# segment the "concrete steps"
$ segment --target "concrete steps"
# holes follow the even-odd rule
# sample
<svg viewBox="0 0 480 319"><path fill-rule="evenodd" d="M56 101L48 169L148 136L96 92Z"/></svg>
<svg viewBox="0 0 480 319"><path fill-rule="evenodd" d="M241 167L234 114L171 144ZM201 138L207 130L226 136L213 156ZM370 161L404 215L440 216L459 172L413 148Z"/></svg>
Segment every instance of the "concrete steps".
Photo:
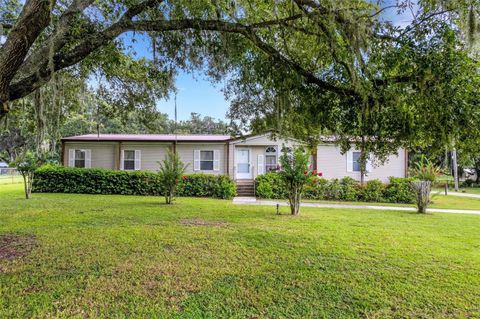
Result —
<svg viewBox="0 0 480 319"><path fill-rule="evenodd" d="M236 181L237 187L237 196L246 197L250 197L255 196L254 180L238 180Z"/></svg>

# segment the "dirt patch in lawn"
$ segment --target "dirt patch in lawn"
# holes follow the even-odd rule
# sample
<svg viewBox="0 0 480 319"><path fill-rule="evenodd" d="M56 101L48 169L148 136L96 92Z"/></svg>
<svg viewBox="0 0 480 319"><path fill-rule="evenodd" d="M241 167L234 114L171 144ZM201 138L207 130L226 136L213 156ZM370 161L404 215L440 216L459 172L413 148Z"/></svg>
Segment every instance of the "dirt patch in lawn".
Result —
<svg viewBox="0 0 480 319"><path fill-rule="evenodd" d="M219 221L213 221L205 220L197 218L198 219L184 219L179 222L183 225L190 226L213 226L222 227L228 225L228 223L227 222Z"/></svg>
<svg viewBox="0 0 480 319"><path fill-rule="evenodd" d="M11 260L21 258L27 255L36 245L36 241L35 236L31 235L8 234L0 235L0 261Z"/></svg>

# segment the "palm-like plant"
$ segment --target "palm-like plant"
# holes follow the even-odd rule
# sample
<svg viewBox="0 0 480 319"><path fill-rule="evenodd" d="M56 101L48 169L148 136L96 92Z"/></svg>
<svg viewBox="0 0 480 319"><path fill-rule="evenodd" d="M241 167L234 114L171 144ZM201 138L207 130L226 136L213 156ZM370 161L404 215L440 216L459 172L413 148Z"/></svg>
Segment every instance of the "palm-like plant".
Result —
<svg viewBox="0 0 480 319"><path fill-rule="evenodd" d="M412 182L416 195L416 200L417 208L419 213L426 213L427 206L430 202L430 196L431 188L432 184L441 173L441 169L422 155L420 159L414 166L412 170L412 175L417 179Z"/></svg>

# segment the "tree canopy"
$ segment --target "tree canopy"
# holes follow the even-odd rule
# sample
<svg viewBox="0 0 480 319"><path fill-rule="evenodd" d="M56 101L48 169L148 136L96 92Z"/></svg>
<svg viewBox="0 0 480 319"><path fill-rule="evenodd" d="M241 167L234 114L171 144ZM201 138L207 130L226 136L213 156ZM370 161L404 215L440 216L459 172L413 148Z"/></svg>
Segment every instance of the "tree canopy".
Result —
<svg viewBox="0 0 480 319"><path fill-rule="evenodd" d="M344 148L359 139L364 150L375 153L380 161L399 147L417 143L445 145L452 144L471 129L475 136L478 129L476 40L479 29L477 19L479 4L476 0L451 1L447 0L376 2L365 0L293 0L277 1L225 0L173 1L151 0L80 0L58 1L28 0L23 3L17 0L2 2L0 22L4 34L0 52L0 115L5 115L17 107L13 102L31 95L63 73L82 78L97 77L106 101L124 108L153 109L156 99L167 96L174 88L174 78L177 70L205 70L212 81L228 78L226 91L232 102L229 116L239 124L259 129L272 129L307 140L323 132L336 135ZM153 56L151 60L135 58L129 51L129 39L123 34L146 33L152 40ZM386 11L411 12L412 20L404 25L398 25Z"/></svg>

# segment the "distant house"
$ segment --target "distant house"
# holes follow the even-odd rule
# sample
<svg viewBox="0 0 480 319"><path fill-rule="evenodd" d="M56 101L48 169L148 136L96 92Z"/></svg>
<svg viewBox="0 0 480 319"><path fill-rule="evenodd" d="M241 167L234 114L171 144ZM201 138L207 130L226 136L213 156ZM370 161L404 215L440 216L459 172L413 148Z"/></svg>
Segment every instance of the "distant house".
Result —
<svg viewBox="0 0 480 319"><path fill-rule="evenodd" d="M182 161L189 164L186 172L193 173L225 174L230 176L240 184L247 184L252 183L256 176L277 168L279 156L283 145L292 146L297 143L293 140L283 139L274 140L267 134L236 138L225 135L143 135L121 134L91 134L85 135L62 138L63 151L62 152L64 166L87 168L104 168L122 170L141 170L158 171L158 162L164 159L168 149L171 149L180 155ZM317 145L316 164L318 171L323 173L323 177L328 179L349 176L360 181L359 151L353 149L342 155L339 146L327 141ZM384 165L378 166L367 165L367 175L364 180L377 179L387 182L389 176L405 177L407 170L407 151L399 148L397 155L392 155Z"/></svg>

